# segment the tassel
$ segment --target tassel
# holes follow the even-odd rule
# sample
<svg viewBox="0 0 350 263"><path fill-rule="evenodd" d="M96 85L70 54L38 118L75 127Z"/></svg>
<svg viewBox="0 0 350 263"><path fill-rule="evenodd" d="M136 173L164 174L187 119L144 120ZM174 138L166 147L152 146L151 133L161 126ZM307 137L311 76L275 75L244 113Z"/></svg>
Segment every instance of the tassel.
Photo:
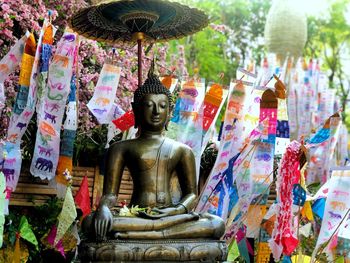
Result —
<svg viewBox="0 0 350 263"><path fill-rule="evenodd" d="M16 237L15 248L13 258L13 263L19 263L21 262L21 258L20 243L20 234L18 233L16 233Z"/></svg>

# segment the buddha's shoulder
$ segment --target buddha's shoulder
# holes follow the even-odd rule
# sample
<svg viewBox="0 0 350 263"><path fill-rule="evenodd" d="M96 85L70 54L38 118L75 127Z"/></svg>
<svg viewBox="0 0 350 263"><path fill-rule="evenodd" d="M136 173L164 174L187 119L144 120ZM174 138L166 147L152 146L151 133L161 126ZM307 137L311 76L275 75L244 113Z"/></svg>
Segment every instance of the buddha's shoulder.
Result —
<svg viewBox="0 0 350 263"><path fill-rule="evenodd" d="M110 147L111 149L116 150L121 150L128 149L128 147L137 143L137 140L135 139L128 139L130 140L125 140L114 142Z"/></svg>
<svg viewBox="0 0 350 263"><path fill-rule="evenodd" d="M174 140L170 138L166 138L167 141L171 144L173 149L176 150L183 152L192 152L192 149L187 145L181 142Z"/></svg>

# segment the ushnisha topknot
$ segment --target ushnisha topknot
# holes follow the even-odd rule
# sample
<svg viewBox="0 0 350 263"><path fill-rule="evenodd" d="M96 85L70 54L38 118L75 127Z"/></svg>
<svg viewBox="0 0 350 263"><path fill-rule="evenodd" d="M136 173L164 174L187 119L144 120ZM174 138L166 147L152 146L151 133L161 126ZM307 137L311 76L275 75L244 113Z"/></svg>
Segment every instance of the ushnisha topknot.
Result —
<svg viewBox="0 0 350 263"><path fill-rule="evenodd" d="M153 60L149 71L148 73L148 77L142 86L137 88L134 93L134 97L133 104L134 106L138 107L143 98L146 94L163 94L167 96L168 97L169 107L169 111L172 107L172 97L170 91L162 84L157 75L154 74L154 60Z"/></svg>

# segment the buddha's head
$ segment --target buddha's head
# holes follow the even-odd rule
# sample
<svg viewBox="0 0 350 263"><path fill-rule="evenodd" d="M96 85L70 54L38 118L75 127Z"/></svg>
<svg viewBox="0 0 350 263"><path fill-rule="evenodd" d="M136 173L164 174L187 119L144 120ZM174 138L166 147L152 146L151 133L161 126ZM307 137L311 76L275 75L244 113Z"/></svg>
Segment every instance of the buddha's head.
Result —
<svg viewBox="0 0 350 263"><path fill-rule="evenodd" d="M172 100L170 91L163 85L159 79L153 72L153 62L151 68L148 74L148 77L144 83L141 87L137 88L134 94L134 100L132 104L133 109L135 117L135 128L141 128L141 130L152 131L162 131L166 127L169 120L170 112L172 105Z"/></svg>

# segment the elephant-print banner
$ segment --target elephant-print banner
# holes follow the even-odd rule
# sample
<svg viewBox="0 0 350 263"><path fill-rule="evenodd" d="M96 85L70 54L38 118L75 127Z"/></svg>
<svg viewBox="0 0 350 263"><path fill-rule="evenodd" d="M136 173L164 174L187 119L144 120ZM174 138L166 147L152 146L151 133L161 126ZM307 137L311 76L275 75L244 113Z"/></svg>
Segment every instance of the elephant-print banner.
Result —
<svg viewBox="0 0 350 263"><path fill-rule="evenodd" d="M58 44L56 52L49 67L47 93L43 99L43 103L38 114L38 129L35 147L31 166L30 170L33 175L41 178L42 179L52 179L55 175L59 156L60 136L60 132L67 99L70 89L71 80L73 73L73 64L75 52L78 47L78 43L77 34L66 31L65 32ZM59 72L63 72L63 74L56 74Z"/></svg>
<svg viewBox="0 0 350 263"><path fill-rule="evenodd" d="M108 118L114 102L119 82L121 69L115 65L105 63L102 68L93 96L87 105L87 106L91 112L96 118L100 124L107 124L111 121Z"/></svg>
<svg viewBox="0 0 350 263"><path fill-rule="evenodd" d="M10 50L5 57L2 58L0 62L0 83L3 83L6 79L16 68L19 64L20 64L24 49L24 45L29 35L28 31L27 34L20 39L16 43Z"/></svg>
<svg viewBox="0 0 350 263"><path fill-rule="evenodd" d="M6 192L7 194L6 199L9 199L11 194L16 188L20 173L22 160L21 156L20 143L18 140L13 142L7 141L5 145L1 145L0 150L0 169L5 176L6 182Z"/></svg>
<svg viewBox="0 0 350 263"><path fill-rule="evenodd" d="M200 107L204 100L205 92L204 80L197 82L193 80L181 82L181 90L175 106L174 115L169 124L169 128L167 134L168 137L188 145L193 151L195 156L196 164L197 180L199 177L199 173L202 142L202 131L203 109Z"/></svg>
<svg viewBox="0 0 350 263"><path fill-rule="evenodd" d="M13 72L20 63L23 55L25 41L26 41L29 34L29 33L24 36L18 41L16 43L10 50L6 55L6 56L1 59L0 64L0 111L5 105L5 100L6 100L4 88L4 82L9 75Z"/></svg>
<svg viewBox="0 0 350 263"><path fill-rule="evenodd" d="M334 154L335 148L338 138L339 129L341 122L340 117L329 117L329 125L325 125L311 138L310 143L310 151L309 149L310 160L309 164L307 168L307 184L318 182L325 183L328 179L330 175L329 170Z"/></svg>
<svg viewBox="0 0 350 263"><path fill-rule="evenodd" d="M273 179L273 170L274 154L276 137L277 117L277 109L278 105L277 98L275 94L271 89L267 89L262 96L260 108L260 122L268 120L268 125L264 130L262 134L262 141L258 145L253 158L251 162L251 178L253 186L253 192L255 196L262 194L266 197L269 193L266 189ZM260 203L264 204L264 201Z"/></svg>
<svg viewBox="0 0 350 263"><path fill-rule="evenodd" d="M17 117L12 119L8 131L8 136L15 134L17 134L17 140L20 141L23 136L32 117L34 113L37 99L37 77L42 72L39 72L40 66L42 62L41 56L42 40L44 33L48 26L51 26L47 20L45 20L38 42L37 48L33 65L31 72L29 85L28 96L26 101L26 105L22 112Z"/></svg>
<svg viewBox="0 0 350 263"><path fill-rule="evenodd" d="M61 141L60 154L56 174L56 182L62 185L68 185L68 181L66 179L64 175L66 168L70 173L72 172L73 162L72 158L73 158L74 141L75 139L77 127L77 114L76 91L76 76L74 72L73 74L70 86L70 93L68 99L68 103L66 113L66 118L63 126L64 129ZM57 183L57 194L59 197L63 197L65 192L65 187L60 187ZM75 60L74 67L76 62L78 60ZM77 59L77 54L75 54L75 55ZM61 188L64 191L60 191Z"/></svg>
<svg viewBox="0 0 350 263"><path fill-rule="evenodd" d="M350 204L349 200L350 195L349 191L350 185L350 170L334 170L331 177L329 182L329 186L324 212L322 223L316 246L314 252L313 257L315 257L315 253L321 245L330 240L331 236L337 237L339 232L340 237L350 238L348 236L344 236L344 234L349 233L350 227L350 217L349 213L350 209ZM323 252L325 252L329 255L331 254L331 250L328 245Z"/></svg>
<svg viewBox="0 0 350 263"><path fill-rule="evenodd" d="M32 69L26 73L30 72L30 76L24 76L25 82L29 81L29 85L26 83L29 87L27 100L25 102L25 107L20 114L21 115L14 114L11 119L8 131L7 141L7 148L10 150L5 159L0 159L4 161L4 174L7 175L6 180L7 191L14 191L16 187L20 175L21 165L22 161L19 147L22 138L26 130L32 116L35 110L36 94L36 78L38 74L39 63L42 37L45 29L48 24L48 20L44 20L44 25L41 31L36 51ZM8 157L12 155L14 157Z"/></svg>
<svg viewBox="0 0 350 263"><path fill-rule="evenodd" d="M6 99L5 95L4 84L0 82L0 111L2 111L3 107L4 109Z"/></svg>
<svg viewBox="0 0 350 263"><path fill-rule="evenodd" d="M226 110L218 156L198 204L196 210L202 212L209 212L220 216L226 221L230 209L229 205L230 201L223 202L229 197L229 191L232 191L233 184L237 175L237 171L233 173L234 166L238 166L243 163L242 156L242 152L245 146L256 134L250 135L258 120L256 109L259 110L260 96L259 100L255 100L258 91L254 91L252 82L242 80L232 82L230 86L229 96ZM249 81L255 81L256 75L250 76ZM220 183L224 176L228 178ZM246 122L246 117L252 120ZM244 77L248 74L244 72ZM241 133L241 137L236 135Z"/></svg>

